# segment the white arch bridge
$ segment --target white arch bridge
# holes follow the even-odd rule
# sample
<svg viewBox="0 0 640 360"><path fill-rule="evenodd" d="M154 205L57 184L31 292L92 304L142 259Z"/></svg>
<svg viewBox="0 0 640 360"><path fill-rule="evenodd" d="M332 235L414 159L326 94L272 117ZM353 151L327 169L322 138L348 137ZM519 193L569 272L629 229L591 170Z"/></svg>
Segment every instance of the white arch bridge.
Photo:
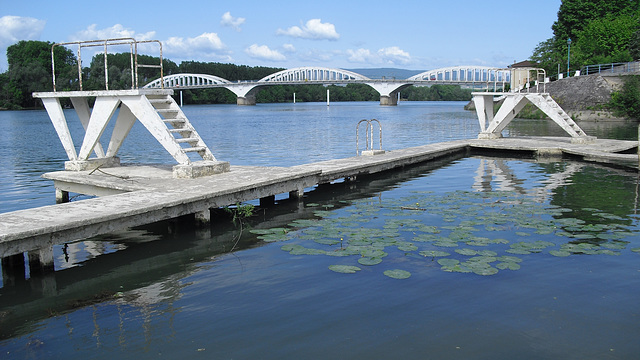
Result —
<svg viewBox="0 0 640 360"><path fill-rule="evenodd" d="M428 71L418 74L407 79L372 79L351 71L340 69L320 67L302 67L284 70L267 76L259 80L233 82L213 75L184 73L171 75L159 78L147 84L143 88L196 89L221 87L232 91L237 97L237 105L255 105L257 93L261 87L275 85L308 85L312 84L333 85L344 85L352 83L357 83L369 85L380 93L380 105L397 105L399 91L410 86L427 86L437 84L448 84L466 86L485 89L502 87L511 81L511 70L480 66L457 66Z"/></svg>

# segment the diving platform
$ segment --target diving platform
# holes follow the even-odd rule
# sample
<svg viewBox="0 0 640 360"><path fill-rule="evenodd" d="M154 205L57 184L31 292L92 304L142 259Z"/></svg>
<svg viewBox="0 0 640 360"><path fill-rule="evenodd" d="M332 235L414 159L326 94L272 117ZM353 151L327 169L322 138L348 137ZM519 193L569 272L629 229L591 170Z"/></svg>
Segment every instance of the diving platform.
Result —
<svg viewBox="0 0 640 360"><path fill-rule="evenodd" d="M481 131L478 137L480 139L493 139L502 137L501 133L511 121L515 119L520 112L527 104L531 104L544 112L547 116L564 130L571 137L571 141L575 143L587 143L595 141L595 137L587 135L580 127L555 101L548 93L540 93L534 92L528 93L507 92L477 92L472 94L474 105L475 105ZM495 104L500 102L502 103L499 107L497 112L494 111Z"/></svg>
<svg viewBox="0 0 640 360"><path fill-rule="evenodd" d="M35 92L32 97L41 99L69 159L65 164L65 170L78 171L91 170L101 167L110 167L119 165L118 152L136 120L140 122L159 143L178 163L173 169L173 176L178 177L198 177L228 171L229 163L218 161L172 97L174 90L152 89L134 89L129 90L74 91L54 92ZM79 151L75 148L74 141L69 131L69 124L62 107L61 99L69 99L85 131ZM111 121L115 122L108 143L107 149L103 149L100 141ZM89 104L90 100L95 101L92 108Z"/></svg>

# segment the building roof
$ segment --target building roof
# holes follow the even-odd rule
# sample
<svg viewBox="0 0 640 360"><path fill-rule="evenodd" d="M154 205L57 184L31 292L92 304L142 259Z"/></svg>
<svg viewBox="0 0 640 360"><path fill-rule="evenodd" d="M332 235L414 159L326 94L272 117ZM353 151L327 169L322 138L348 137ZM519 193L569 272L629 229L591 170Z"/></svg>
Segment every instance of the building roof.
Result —
<svg viewBox="0 0 640 360"><path fill-rule="evenodd" d="M538 64L529 60L518 62L513 64L508 67L510 68L525 68L538 67Z"/></svg>

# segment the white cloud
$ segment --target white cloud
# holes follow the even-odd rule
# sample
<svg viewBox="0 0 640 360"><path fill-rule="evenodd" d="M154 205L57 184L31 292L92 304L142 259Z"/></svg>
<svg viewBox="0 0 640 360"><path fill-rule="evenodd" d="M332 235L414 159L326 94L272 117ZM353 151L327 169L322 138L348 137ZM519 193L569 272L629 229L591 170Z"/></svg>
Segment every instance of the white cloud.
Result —
<svg viewBox="0 0 640 360"><path fill-rule="evenodd" d="M246 54L253 58L270 61L281 61L286 60L285 56L276 50L271 50L268 46L264 45L258 46L256 43L244 50Z"/></svg>
<svg viewBox="0 0 640 360"><path fill-rule="evenodd" d="M6 71L7 67L6 52L7 47L16 43L21 40L38 40L42 33L46 24L46 21L29 17L11 16L2 16L0 19L0 73Z"/></svg>
<svg viewBox="0 0 640 360"><path fill-rule="evenodd" d="M155 36L155 31L151 31L146 33L136 33L135 30L125 28L122 24L116 24L111 27L102 29L97 29L97 24L93 24L85 29L71 36L71 41L81 41L98 40L116 38L133 38L137 40L153 40Z"/></svg>
<svg viewBox="0 0 640 360"><path fill-rule="evenodd" d="M375 58L370 51L370 50L360 48L362 49L352 50L351 49L347 50L348 57L348 61L352 62L361 63L367 63L373 61L375 61Z"/></svg>
<svg viewBox="0 0 640 360"><path fill-rule="evenodd" d="M163 55L174 55L180 59L199 60L211 61L212 58L221 61L232 61L231 57L225 45L216 33L204 33L193 38L173 37L161 41L163 50ZM107 28L102 29L98 29L95 23L83 30L71 36L71 41L76 41L99 40L113 38L133 38L140 41L145 40L157 40L155 31L151 31L144 33L139 33L132 29L126 28L121 24L117 24ZM139 53L147 53L153 56L159 56L158 46L154 44L143 44L138 47ZM114 52L129 51L128 49L113 49ZM100 52L101 48L95 48L94 52Z"/></svg>
<svg viewBox="0 0 640 360"><path fill-rule="evenodd" d="M0 46L5 47L13 44L21 40L38 40L45 26L46 21L28 17L10 16L0 17Z"/></svg>
<svg viewBox="0 0 640 360"><path fill-rule="evenodd" d="M378 50L378 54L383 61L390 64L407 64L411 62L411 57L409 53L402 50L396 46L385 48Z"/></svg>
<svg viewBox="0 0 640 360"><path fill-rule="evenodd" d="M205 57L206 58L212 58L230 60L229 52L224 44L216 33L204 33L194 38L172 37L164 41L163 42L163 48L165 53L178 55L182 58L197 59Z"/></svg>
<svg viewBox="0 0 640 360"><path fill-rule="evenodd" d="M291 44L283 44L283 50L286 52L292 53L296 51L296 48Z"/></svg>
<svg viewBox="0 0 640 360"><path fill-rule="evenodd" d="M244 23L246 19L241 17L234 17L229 13L231 12L227 12L223 14L220 24L223 26L227 26L231 27L237 31L241 31L240 25L244 24Z"/></svg>
<svg viewBox="0 0 640 360"><path fill-rule="evenodd" d="M301 27L293 26L285 30L280 29L276 30L278 35L285 35L293 37L317 40L337 40L340 36L336 31L335 26L330 23L322 23L320 19L311 19L306 22L306 24Z"/></svg>
<svg viewBox="0 0 640 360"><path fill-rule="evenodd" d="M370 50L361 48L356 50L347 49L348 61L356 63L399 65L405 65L411 63L412 59L409 53L396 46L390 47L380 49L375 53L371 52Z"/></svg>

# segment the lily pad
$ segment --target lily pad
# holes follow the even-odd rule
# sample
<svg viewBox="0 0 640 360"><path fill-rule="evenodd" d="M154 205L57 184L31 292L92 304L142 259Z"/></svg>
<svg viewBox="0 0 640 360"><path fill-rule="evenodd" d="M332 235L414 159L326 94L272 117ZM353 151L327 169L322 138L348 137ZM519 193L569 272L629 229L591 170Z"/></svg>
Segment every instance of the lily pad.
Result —
<svg viewBox="0 0 640 360"><path fill-rule="evenodd" d="M461 249L456 249L455 252L462 255L469 256L474 256L478 254L478 253L476 250L465 248Z"/></svg>
<svg viewBox="0 0 640 360"><path fill-rule="evenodd" d="M507 270L505 269L512 270L518 270L522 267L519 264L511 262L501 262L497 264L496 263L496 268L500 269L501 270Z"/></svg>
<svg viewBox="0 0 640 360"><path fill-rule="evenodd" d="M335 272L342 273L349 273L347 274L355 273L361 270L360 268L356 266L344 265L331 265L330 264L329 269Z"/></svg>
<svg viewBox="0 0 640 360"><path fill-rule="evenodd" d="M571 255L571 252L564 250L552 250L548 252L550 254L557 257L566 257Z"/></svg>
<svg viewBox="0 0 640 360"><path fill-rule="evenodd" d="M398 250L403 251L413 251L418 250L418 247L413 244L409 243L402 243L397 245Z"/></svg>
<svg viewBox="0 0 640 360"><path fill-rule="evenodd" d="M455 259L447 258L443 258L436 261L442 266L451 267L456 265L460 263L460 261Z"/></svg>
<svg viewBox="0 0 640 360"><path fill-rule="evenodd" d="M379 264L383 261L382 260L381 258L376 258L362 257L358 259L358 263L362 265L369 266L371 266Z"/></svg>
<svg viewBox="0 0 640 360"><path fill-rule="evenodd" d="M489 266L485 267L475 267L471 268L472 272L478 275L487 276L494 275L498 273L499 272L496 268Z"/></svg>
<svg viewBox="0 0 640 360"><path fill-rule="evenodd" d="M394 269L392 270L388 270L384 271L384 275L396 279L406 279L410 277L411 273L404 270Z"/></svg>
<svg viewBox="0 0 640 360"><path fill-rule="evenodd" d="M315 239L314 241L317 243L325 245L335 245L340 243L340 240L332 239L320 238L322 239Z"/></svg>

